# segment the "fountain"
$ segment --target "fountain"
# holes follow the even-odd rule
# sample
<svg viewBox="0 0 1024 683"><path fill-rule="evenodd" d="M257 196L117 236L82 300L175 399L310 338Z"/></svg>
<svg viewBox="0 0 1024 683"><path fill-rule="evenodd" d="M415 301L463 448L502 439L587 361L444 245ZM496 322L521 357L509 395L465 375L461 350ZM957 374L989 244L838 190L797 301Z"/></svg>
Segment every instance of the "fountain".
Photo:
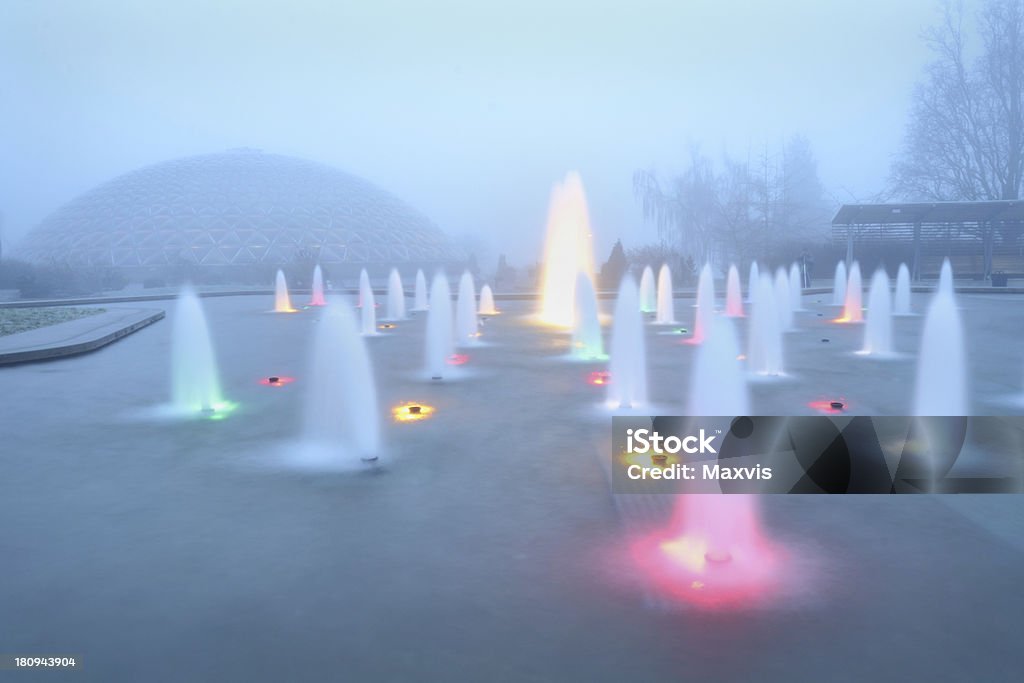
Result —
<svg viewBox="0 0 1024 683"><path fill-rule="evenodd" d="M426 279L422 269L418 269L416 276L415 283L413 311L424 311L428 310L428 297Z"/></svg>
<svg viewBox="0 0 1024 683"><path fill-rule="evenodd" d="M579 273L575 289L576 294L575 311L576 317L574 322L571 354L574 359L586 361L606 360L608 356L604 355L602 332L599 318L597 297L589 276L584 273Z"/></svg>
<svg viewBox="0 0 1024 683"><path fill-rule="evenodd" d="M289 293L285 276L282 270L278 270L276 275L275 288L275 303L274 312L281 313L291 313L296 311L291 304Z"/></svg>
<svg viewBox="0 0 1024 683"><path fill-rule="evenodd" d="M676 496L673 516L668 528L645 538L633 546L633 554L643 572L667 595L689 602L717 607L739 606L765 597L779 578L780 558L775 546L764 537L761 527L758 497L752 494L692 493ZM702 345L696 357L690 386L687 414L691 416L742 416L749 412L750 406L743 374L737 358L738 348L732 322L727 318L716 318L709 333L709 343ZM769 300L773 297L770 277L766 275L756 294L760 306L762 295Z"/></svg>
<svg viewBox="0 0 1024 683"><path fill-rule="evenodd" d="M730 265L727 277L726 315L730 317L743 317L744 315L740 280L738 271L735 265Z"/></svg>
<svg viewBox="0 0 1024 683"><path fill-rule="evenodd" d="M624 277L620 286L614 312L609 365L610 378L606 404L611 409L638 409L647 404L647 374L643 320L639 308L639 294L633 277L627 273Z"/></svg>
<svg viewBox="0 0 1024 683"><path fill-rule="evenodd" d="M594 273L591 230L585 194L580 176L574 172L569 172L563 182L555 185L551 196L547 227L540 319L546 323L569 328L575 319L573 308L575 300L574 288L578 272L584 272L593 279Z"/></svg>
<svg viewBox="0 0 1024 683"><path fill-rule="evenodd" d="M940 275L937 287L937 292L947 292L950 296L954 294L953 274L951 264L948 258L944 259L944 260L940 270Z"/></svg>
<svg viewBox="0 0 1024 683"><path fill-rule="evenodd" d="M326 305L324 290L323 277L321 267L318 263L314 270L313 275L311 297L309 306L322 306Z"/></svg>
<svg viewBox="0 0 1024 683"><path fill-rule="evenodd" d="M700 273L698 284L694 330L689 342L695 344L699 344L703 342L709 330L711 321L714 316L714 304L715 300L714 283L710 264L705 264Z"/></svg>
<svg viewBox="0 0 1024 683"><path fill-rule="evenodd" d="M387 319L393 321L403 320L406 316L405 305L405 295L400 275L397 269L392 268L389 277L387 297Z"/></svg>
<svg viewBox="0 0 1024 683"><path fill-rule="evenodd" d="M691 416L743 416L750 412L746 384L738 358L740 353L733 324L729 319L716 317L706 339L709 343L702 345L695 359L691 377L687 414Z"/></svg>
<svg viewBox="0 0 1024 683"><path fill-rule="evenodd" d="M850 269L846 288L843 313L837 322L852 323L859 323L863 321L862 297L862 282L859 264L854 261Z"/></svg>
<svg viewBox="0 0 1024 683"><path fill-rule="evenodd" d="M791 298L791 304L790 309L794 312L803 310L802 294L803 284L803 280L800 267L795 263L791 265L789 273L789 290Z"/></svg>
<svg viewBox="0 0 1024 683"><path fill-rule="evenodd" d="M191 286L184 286L179 295L174 312L172 336L172 404L174 413L184 415L223 413L230 405L223 398L220 387L216 360L207 323L200 300Z"/></svg>
<svg viewBox="0 0 1024 683"><path fill-rule="evenodd" d="M758 265L756 261L752 261L749 269L748 278L748 290L747 299L748 303L754 303L758 294L758 291L760 279L760 274Z"/></svg>
<svg viewBox="0 0 1024 683"><path fill-rule="evenodd" d="M749 371L757 375L768 376L775 376L783 374L783 337L780 327L780 320L772 280L769 275L765 275L754 285L757 292L752 314L747 359Z"/></svg>
<svg viewBox="0 0 1024 683"><path fill-rule="evenodd" d="M427 376L432 379L439 380L451 374L448 362L454 352L451 292L447 279L443 272L439 271L434 277L430 293L429 312L426 326L425 349L425 364Z"/></svg>
<svg viewBox="0 0 1024 683"><path fill-rule="evenodd" d="M336 469L353 469L377 460L380 456L381 434L375 384L368 354L349 304L343 301L333 301L319 322L314 338L308 371L309 383L304 412L304 424L299 457L301 465ZM363 308L372 310L372 305Z"/></svg>
<svg viewBox="0 0 1024 683"><path fill-rule="evenodd" d="M793 329L793 317L792 305L793 299L790 293L790 283L789 278L784 268L779 268L776 272L774 287L774 292L781 331L785 332Z"/></svg>
<svg viewBox="0 0 1024 683"><path fill-rule="evenodd" d="M879 268L873 275L869 289L867 314L864 343L861 354L885 357L893 355L892 342L892 307L890 289L890 282L886 273L883 269Z"/></svg>
<svg viewBox="0 0 1024 683"><path fill-rule="evenodd" d="M477 314L476 291L472 275L466 270L460 279L457 297L456 312L456 347L463 347L477 344L479 335L479 324Z"/></svg>
<svg viewBox="0 0 1024 683"><path fill-rule="evenodd" d="M844 305L845 301L847 282L847 273L844 261L838 261L835 271L832 299L832 305Z"/></svg>
<svg viewBox="0 0 1024 683"><path fill-rule="evenodd" d="M374 336L379 334L376 328L376 307L374 295L369 279L368 272L364 269L360 273L359 292L359 305L361 309L361 326L363 336Z"/></svg>
<svg viewBox="0 0 1024 683"><path fill-rule="evenodd" d="M639 298L640 300L640 311L644 313L655 313L657 307L654 275L652 268L648 265L643 270L640 282Z"/></svg>
<svg viewBox="0 0 1024 683"><path fill-rule="evenodd" d="M943 265L938 289L929 305L922 334L915 386L914 414L920 416L964 416L968 414L966 360L963 329L952 285L952 274L948 258Z"/></svg>
<svg viewBox="0 0 1024 683"><path fill-rule="evenodd" d="M667 264L663 264L659 271L657 283L656 324L675 324L674 311L673 285L671 272Z"/></svg>
<svg viewBox="0 0 1024 683"><path fill-rule="evenodd" d="M899 267L896 282L894 305L894 314L900 316L912 315L911 302L911 290L909 269L905 263L901 263Z"/></svg>
<svg viewBox="0 0 1024 683"><path fill-rule="evenodd" d="M480 291L479 300L478 315L483 316L491 316L498 315L499 311L496 309L493 292L490 286L485 284Z"/></svg>

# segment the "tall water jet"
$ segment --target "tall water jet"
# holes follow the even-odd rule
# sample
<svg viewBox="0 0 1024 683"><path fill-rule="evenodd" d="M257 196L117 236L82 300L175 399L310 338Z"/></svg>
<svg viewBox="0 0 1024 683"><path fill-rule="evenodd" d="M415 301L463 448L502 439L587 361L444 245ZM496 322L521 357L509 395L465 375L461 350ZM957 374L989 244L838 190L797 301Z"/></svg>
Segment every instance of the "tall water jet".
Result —
<svg viewBox="0 0 1024 683"><path fill-rule="evenodd" d="M749 414L749 401L746 383L738 357L740 353L733 324L728 318L717 317L711 322L712 326L708 333L707 341L698 352L694 362L689 389L687 415L696 416L741 416Z"/></svg>
<svg viewBox="0 0 1024 683"><path fill-rule="evenodd" d="M393 321L405 319L406 315L405 304L405 295L400 275L397 269L392 268L389 277L387 299L388 303L387 312L388 319Z"/></svg>
<svg viewBox="0 0 1024 683"><path fill-rule="evenodd" d="M608 357L604 354L602 332L599 317L596 293L589 276L584 273L579 273L575 289L576 294L575 313L576 317L574 322L571 354L574 359L589 361L603 360Z"/></svg>
<svg viewBox="0 0 1024 683"><path fill-rule="evenodd" d="M917 368L914 403L914 414L920 416L968 416L966 360L963 329L953 287L951 268L947 259L943 265L938 289L929 305L923 330Z"/></svg>
<svg viewBox="0 0 1024 683"><path fill-rule="evenodd" d="M795 312L803 310L802 292L803 286L803 276L800 267L795 263L791 265L789 273L789 289L791 300L790 309Z"/></svg>
<svg viewBox="0 0 1024 683"><path fill-rule="evenodd" d="M221 393L217 365L207 322L198 296L189 285L180 291L175 308L172 335L172 400L174 412L183 414L210 413L223 409L226 405Z"/></svg>
<svg viewBox="0 0 1024 683"><path fill-rule="evenodd" d="M879 268L874 274L870 283L864 343L861 353L871 355L886 356L892 354L892 320L890 282L886 273L883 269Z"/></svg>
<svg viewBox="0 0 1024 683"><path fill-rule="evenodd" d="M292 306L285 276L282 270L278 270L276 275L275 288L275 304L274 311L278 313L289 313L297 311Z"/></svg>
<svg viewBox="0 0 1024 683"><path fill-rule="evenodd" d="M701 271L698 282L694 331L689 342L697 344L703 343L709 331L711 322L714 316L714 304L715 300L714 283L710 264L705 264Z"/></svg>
<svg viewBox="0 0 1024 683"><path fill-rule="evenodd" d="M895 315L911 315L911 289L909 269L905 263L901 263L899 267L896 282L894 302L894 311Z"/></svg>
<svg viewBox="0 0 1024 683"><path fill-rule="evenodd" d="M845 262L841 260L837 264L835 271L832 299L832 304L837 306L845 304L847 281L847 272Z"/></svg>
<svg viewBox="0 0 1024 683"><path fill-rule="evenodd" d="M949 259L945 258L941 267L939 280L937 286L937 292L947 292L950 296L954 294L953 272Z"/></svg>
<svg viewBox="0 0 1024 683"><path fill-rule="evenodd" d="M479 322L477 316L477 307L475 286L472 275L466 270L460 279L457 297L456 312L456 346L468 346L476 344L479 333Z"/></svg>
<svg viewBox="0 0 1024 683"><path fill-rule="evenodd" d="M784 332L793 329L793 324L792 297L790 293L790 280L784 268L779 268L776 272L774 284L774 293L777 313L778 313L780 329Z"/></svg>
<svg viewBox="0 0 1024 683"><path fill-rule="evenodd" d="M839 322L854 323L863 322L862 290L862 285L861 274L858 262L853 262L850 269L848 277L842 316L838 320Z"/></svg>
<svg viewBox="0 0 1024 683"><path fill-rule="evenodd" d="M675 324L674 311L673 285L671 272L667 264L663 264L659 271L657 283L657 306L655 323L659 324Z"/></svg>
<svg viewBox="0 0 1024 683"><path fill-rule="evenodd" d="M656 312L657 307L654 274L652 269L649 265L644 268L641 276L639 294L641 312L646 313L651 313Z"/></svg>
<svg viewBox="0 0 1024 683"><path fill-rule="evenodd" d="M607 404L611 409L636 409L647 404L647 371L643 320L639 308L639 294L633 277L627 273L624 277L620 286L614 312L609 365L610 381L608 385Z"/></svg>
<svg viewBox="0 0 1024 683"><path fill-rule="evenodd" d="M728 271L727 280L726 305L726 315L730 317L743 317L744 315L741 288L739 274L735 265L731 264Z"/></svg>
<svg viewBox="0 0 1024 683"><path fill-rule="evenodd" d="M493 292L490 286L486 284L480 290L478 313L481 316L489 316L498 315L499 311L496 309Z"/></svg>
<svg viewBox="0 0 1024 683"><path fill-rule="evenodd" d="M657 574L665 590L689 600L719 604L735 601L740 602L760 594L774 580L777 561L773 547L764 537L761 527L758 497L748 494L700 493L677 495L672 521L666 534L659 534L634 548L637 556ZM744 416L750 409L745 381L737 359L738 348L732 322L727 318L717 318L708 343L702 346L695 360L689 392L687 414L694 416ZM764 295L773 299L773 292L761 290L756 296Z"/></svg>
<svg viewBox="0 0 1024 683"><path fill-rule="evenodd" d="M454 352L452 303L450 289L446 276L440 270L434 277L430 292L429 311L426 327L425 346L425 366L428 378L440 380L451 373L448 361Z"/></svg>
<svg viewBox="0 0 1024 683"><path fill-rule="evenodd" d="M314 269L312 283L311 297L309 306L322 306L326 305L323 278L321 266L317 264Z"/></svg>
<svg viewBox="0 0 1024 683"><path fill-rule="evenodd" d="M364 268L360 273L359 296L359 303L361 310L361 322L362 334L365 336L371 336L379 334L376 328L376 307L374 295L367 272Z"/></svg>
<svg viewBox="0 0 1024 683"><path fill-rule="evenodd" d="M418 269L415 280L414 300L413 311L426 311L428 308L428 294L427 290L426 279L422 269Z"/></svg>
<svg viewBox="0 0 1024 683"><path fill-rule="evenodd" d="M764 376L775 376L783 374L783 338L773 285L771 277L766 274L754 285L757 290L756 300L753 307L747 356L748 369L751 373Z"/></svg>
<svg viewBox="0 0 1024 683"><path fill-rule="evenodd" d="M759 267L756 261L752 261L749 269L748 278L747 301L750 303L754 303L758 294L760 279Z"/></svg>
<svg viewBox="0 0 1024 683"><path fill-rule="evenodd" d="M381 434L376 388L368 354L349 303L334 300L320 320L314 339L307 375L310 379L304 412L303 442L305 463L328 467L346 469L377 460L380 454Z"/></svg>
<svg viewBox="0 0 1024 683"><path fill-rule="evenodd" d="M585 194L580 176L575 172L569 172L562 183L556 184L552 191L548 218L542 287L542 305L540 317L543 322L564 327L572 326L574 319L575 285L578 272L584 272L593 279L594 271L591 230Z"/></svg>

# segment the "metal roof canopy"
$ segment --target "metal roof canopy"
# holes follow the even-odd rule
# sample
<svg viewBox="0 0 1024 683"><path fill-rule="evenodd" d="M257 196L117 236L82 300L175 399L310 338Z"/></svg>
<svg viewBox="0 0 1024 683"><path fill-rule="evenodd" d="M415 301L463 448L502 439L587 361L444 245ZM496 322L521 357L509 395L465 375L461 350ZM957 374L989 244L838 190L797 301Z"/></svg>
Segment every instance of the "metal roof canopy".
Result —
<svg viewBox="0 0 1024 683"><path fill-rule="evenodd" d="M921 223L974 223L992 221L1024 221L1024 201L1016 200L900 203L868 204L843 204L832 221L832 225L903 225Z"/></svg>

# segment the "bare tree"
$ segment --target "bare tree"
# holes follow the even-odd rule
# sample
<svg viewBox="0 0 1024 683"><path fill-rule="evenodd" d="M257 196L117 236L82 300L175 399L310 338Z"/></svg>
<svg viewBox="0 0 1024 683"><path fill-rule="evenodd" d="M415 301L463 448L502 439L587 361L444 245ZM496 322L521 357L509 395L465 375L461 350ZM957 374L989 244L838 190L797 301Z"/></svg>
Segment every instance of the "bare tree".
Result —
<svg viewBox="0 0 1024 683"><path fill-rule="evenodd" d="M689 164L682 174L663 185L653 171L638 171L634 176L634 190L642 205L645 218L657 224L661 241L702 264L713 256L745 266L750 260L799 245L806 246L822 237L829 222L830 208L817 175L817 166L807 140L801 136L793 136L779 153L771 153L767 146L755 165L726 156L717 172L713 164L695 149L691 150Z"/></svg>
<svg viewBox="0 0 1024 683"><path fill-rule="evenodd" d="M904 146L893 168L892 189L899 195L912 200L955 200L970 201L1019 199L1024 175L1024 0L987 0L977 16L982 50L976 60L967 60L963 7L946 5L943 21L926 34L926 40L935 55L915 93ZM985 275L990 275L993 245L998 226L983 224L971 229L985 244Z"/></svg>
<svg viewBox="0 0 1024 683"><path fill-rule="evenodd" d="M670 181L668 190L664 189L654 171L641 170L634 173L634 191L641 204L645 219L655 222L662 241L677 248L681 253L692 255L701 263L711 257L712 241L716 226L717 202L716 179L711 162L699 152L698 148L691 148L689 165L683 173Z"/></svg>

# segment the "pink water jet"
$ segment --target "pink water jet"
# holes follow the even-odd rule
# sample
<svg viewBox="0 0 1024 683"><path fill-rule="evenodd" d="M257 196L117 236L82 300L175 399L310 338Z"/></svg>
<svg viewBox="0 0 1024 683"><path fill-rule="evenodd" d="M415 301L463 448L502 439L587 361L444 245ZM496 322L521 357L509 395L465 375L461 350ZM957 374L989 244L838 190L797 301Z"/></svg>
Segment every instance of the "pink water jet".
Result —
<svg viewBox="0 0 1024 683"><path fill-rule="evenodd" d="M761 527L758 496L750 494L693 493L676 496L674 512L668 527L640 539L632 548L634 559L646 578L665 595L682 601L715 608L741 607L773 595L779 581L782 562L781 550L766 538ZM739 349L732 322L727 318L716 318L695 360L686 414L694 416L745 415L749 413L749 398L742 368L737 360Z"/></svg>

